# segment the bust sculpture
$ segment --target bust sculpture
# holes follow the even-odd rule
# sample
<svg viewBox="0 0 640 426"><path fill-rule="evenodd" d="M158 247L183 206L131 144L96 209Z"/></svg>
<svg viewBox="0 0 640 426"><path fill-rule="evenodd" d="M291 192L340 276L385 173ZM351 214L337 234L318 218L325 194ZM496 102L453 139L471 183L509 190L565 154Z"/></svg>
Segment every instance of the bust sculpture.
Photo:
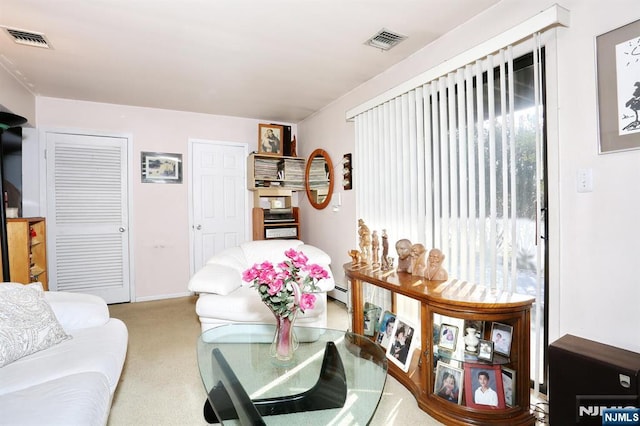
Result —
<svg viewBox="0 0 640 426"><path fill-rule="evenodd" d="M419 243L417 243L412 245L411 250L411 269L409 272L413 275L423 276L426 266L426 253L427 251L424 245Z"/></svg>
<svg viewBox="0 0 640 426"><path fill-rule="evenodd" d="M411 241L407 239L401 239L396 242L396 251L398 255L398 259L397 272L409 272L411 268Z"/></svg>
<svg viewBox="0 0 640 426"><path fill-rule="evenodd" d="M440 249L435 248L429 251L427 266L425 270L424 275L428 280L448 280L448 273L442 266L445 256Z"/></svg>

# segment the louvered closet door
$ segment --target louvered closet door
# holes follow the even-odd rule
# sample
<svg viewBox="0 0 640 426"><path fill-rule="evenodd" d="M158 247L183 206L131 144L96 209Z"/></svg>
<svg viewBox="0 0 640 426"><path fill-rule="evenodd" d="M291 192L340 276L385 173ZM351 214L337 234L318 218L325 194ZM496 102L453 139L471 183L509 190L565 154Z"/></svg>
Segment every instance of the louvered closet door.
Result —
<svg viewBox="0 0 640 426"><path fill-rule="evenodd" d="M95 294L103 298L109 303L130 302L128 223L128 207L127 138L56 133L47 133L47 207L48 253L50 285L55 290Z"/></svg>

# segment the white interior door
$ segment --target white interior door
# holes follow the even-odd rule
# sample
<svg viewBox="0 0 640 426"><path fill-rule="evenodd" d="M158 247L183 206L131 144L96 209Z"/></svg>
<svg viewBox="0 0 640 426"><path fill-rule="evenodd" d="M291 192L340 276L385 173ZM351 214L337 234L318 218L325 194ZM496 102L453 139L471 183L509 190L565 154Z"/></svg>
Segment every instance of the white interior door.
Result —
<svg viewBox="0 0 640 426"><path fill-rule="evenodd" d="M223 249L235 246L249 239L249 223L248 192L246 185L246 171L247 145L243 144L197 140L189 140L191 176L190 180L192 241L192 274L201 268L207 259Z"/></svg>
<svg viewBox="0 0 640 426"><path fill-rule="evenodd" d="M129 221L128 188L128 138L122 137L99 136L46 132L47 193L47 222L49 278L51 288L60 291L82 292L98 295L110 303L130 302Z"/></svg>

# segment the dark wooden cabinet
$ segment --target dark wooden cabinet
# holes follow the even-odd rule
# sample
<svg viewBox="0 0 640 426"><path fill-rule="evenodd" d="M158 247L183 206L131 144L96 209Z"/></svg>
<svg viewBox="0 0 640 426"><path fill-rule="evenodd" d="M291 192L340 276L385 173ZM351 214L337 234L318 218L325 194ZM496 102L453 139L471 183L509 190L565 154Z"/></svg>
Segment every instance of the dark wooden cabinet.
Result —
<svg viewBox="0 0 640 426"><path fill-rule="evenodd" d="M420 408L436 419L448 425L487 425L491 424L532 425L536 422L529 410L530 403L530 310L534 301L533 297L488 288L463 281L452 279L445 281L429 281L422 277L394 271L385 273L372 270L369 265L353 265L349 263L344 265L345 274L351 282L352 318L352 331L362 335L364 331L363 286L371 285L391 292L391 310L395 312L397 295L401 295L420 302L420 347L412 353L412 358L407 373L393 363L389 363L389 373L413 393ZM498 408L487 406L478 406L469 400L470 391L477 387L476 380L462 379L460 403L449 401L437 395L435 388L438 361L462 372L461 378L479 365L500 375L503 368L512 374L515 384L512 388L511 405ZM464 321L481 321L485 326L480 336L486 340L491 340L491 327L494 323L507 328L511 334L508 355L495 354L491 361L479 360L475 357L464 353ZM440 347L439 338L443 323L458 329L456 349Z"/></svg>

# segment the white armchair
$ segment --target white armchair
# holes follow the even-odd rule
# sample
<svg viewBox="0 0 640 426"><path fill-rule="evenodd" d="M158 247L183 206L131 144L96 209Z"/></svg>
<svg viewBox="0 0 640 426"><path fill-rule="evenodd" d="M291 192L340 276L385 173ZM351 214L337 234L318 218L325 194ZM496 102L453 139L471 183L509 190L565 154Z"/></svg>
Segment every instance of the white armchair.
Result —
<svg viewBox="0 0 640 426"><path fill-rule="evenodd" d="M285 260L284 252L292 248L305 254L311 264L317 264L325 268L330 274L330 278L322 280L317 284L321 291L317 296L315 307L297 316L296 324L314 327L327 327L327 292L333 289L335 284L330 269L331 258L323 251L313 246L305 244L299 240L260 240L243 243L239 246L226 249L210 258L204 266L192 276L188 285L189 291L200 294L195 307L201 323L202 331L227 323L275 323L275 317L262 301L256 289L251 288L251 284L242 280L242 273L255 264L269 261L275 264Z"/></svg>

